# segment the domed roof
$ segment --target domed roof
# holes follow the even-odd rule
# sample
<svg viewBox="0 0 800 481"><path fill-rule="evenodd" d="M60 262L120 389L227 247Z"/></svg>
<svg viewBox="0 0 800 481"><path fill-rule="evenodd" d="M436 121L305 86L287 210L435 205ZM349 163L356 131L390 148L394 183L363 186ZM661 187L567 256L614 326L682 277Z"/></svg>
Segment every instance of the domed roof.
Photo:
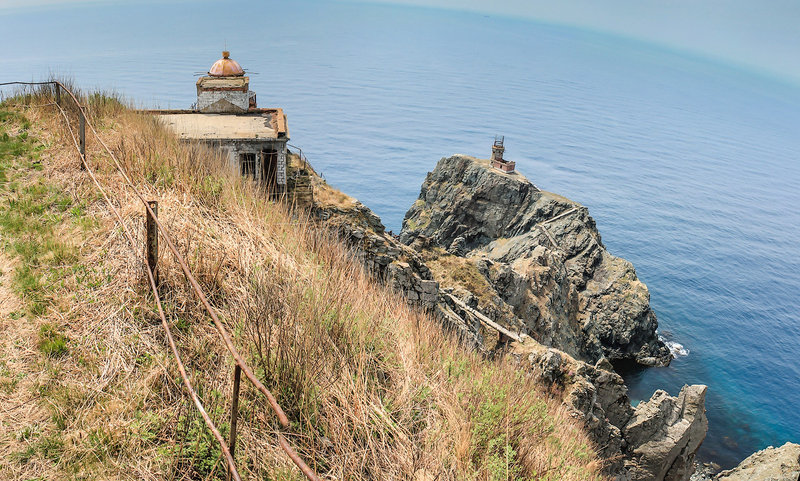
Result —
<svg viewBox="0 0 800 481"><path fill-rule="evenodd" d="M219 59L213 64L208 72L210 76L219 77L239 76L243 76L244 72L239 63L234 60L229 58L229 51L223 51L223 58Z"/></svg>

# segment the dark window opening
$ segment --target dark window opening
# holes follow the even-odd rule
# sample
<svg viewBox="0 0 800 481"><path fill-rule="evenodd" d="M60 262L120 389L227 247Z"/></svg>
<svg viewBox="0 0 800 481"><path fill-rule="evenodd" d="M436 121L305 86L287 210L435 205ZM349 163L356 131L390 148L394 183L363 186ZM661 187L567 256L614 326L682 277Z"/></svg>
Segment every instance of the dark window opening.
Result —
<svg viewBox="0 0 800 481"><path fill-rule="evenodd" d="M277 181L278 153L274 150L265 150L261 152L262 158L262 179L265 183L268 191L276 191Z"/></svg>
<svg viewBox="0 0 800 481"><path fill-rule="evenodd" d="M255 177L256 171L256 153L243 153L239 155L240 161L240 171L242 176Z"/></svg>

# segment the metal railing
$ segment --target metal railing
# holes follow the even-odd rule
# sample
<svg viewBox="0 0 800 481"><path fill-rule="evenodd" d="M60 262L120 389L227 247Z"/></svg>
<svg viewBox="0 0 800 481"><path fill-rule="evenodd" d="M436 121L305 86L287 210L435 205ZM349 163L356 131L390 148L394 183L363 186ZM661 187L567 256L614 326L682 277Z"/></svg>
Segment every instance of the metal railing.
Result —
<svg viewBox="0 0 800 481"><path fill-rule="evenodd" d="M242 371L252 385L266 397L282 428L288 429L289 420L274 396L255 375L252 368L248 365L234 345L230 335L222 324L184 258L176 248L168 231L157 218L157 202L146 200L133 183L114 154L98 134L93 124L88 120L85 108L72 91L59 81L41 82L3 82L0 86L13 85L52 85L54 89L55 105L63 118L81 160L81 169L86 171L116 217L135 255L144 265L151 291L155 299L158 313L183 382L194 404L219 444L228 466L228 477L237 481L241 481L233 455L235 450L239 387L239 382ZM158 289L157 260L157 240L160 233L168 249L172 253L195 294L213 321L218 332L235 363L231 418L231 429L229 443L225 440L205 409L189 379L177 348L164 312ZM85 131L86 125L108 155L113 165L145 208L148 225L145 258L140 257L131 233L107 192L97 179L87 160ZM316 481L321 480L293 449L279 429L276 436L282 449L309 480ZM78 111L78 135L76 136L62 104L61 90L71 99Z"/></svg>

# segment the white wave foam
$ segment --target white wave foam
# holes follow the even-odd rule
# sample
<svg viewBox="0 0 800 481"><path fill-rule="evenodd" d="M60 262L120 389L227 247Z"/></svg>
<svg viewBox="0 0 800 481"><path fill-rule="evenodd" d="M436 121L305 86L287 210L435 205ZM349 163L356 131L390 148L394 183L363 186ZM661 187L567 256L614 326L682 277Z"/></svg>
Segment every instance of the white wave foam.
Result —
<svg viewBox="0 0 800 481"><path fill-rule="evenodd" d="M666 346L670 351L673 357L674 358L688 356L690 351L681 344L677 342L673 341L667 341L662 339Z"/></svg>

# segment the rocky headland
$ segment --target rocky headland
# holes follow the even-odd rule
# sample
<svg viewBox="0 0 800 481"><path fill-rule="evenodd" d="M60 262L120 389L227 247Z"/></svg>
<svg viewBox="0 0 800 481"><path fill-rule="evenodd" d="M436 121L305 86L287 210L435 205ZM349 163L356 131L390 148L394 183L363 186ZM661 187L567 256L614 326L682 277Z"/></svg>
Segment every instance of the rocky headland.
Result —
<svg viewBox="0 0 800 481"><path fill-rule="evenodd" d="M650 307L647 287L638 279L632 263L608 253L589 211L578 203L540 189L518 172L507 173L491 168L489 161L461 155L441 159L422 185L420 196L407 212L399 237L387 232L378 217L360 202L332 189L317 177L314 214L340 233L369 270L406 297L408 302L435 313L444 327L455 332L464 343L490 356L509 355L517 365L557 393L576 418L582 419L607 465L607 473L617 480L689 480L695 470L695 455L706 435L708 424L705 412L706 385L685 386L676 397L660 390L634 408L622 378L614 371L614 362L631 362L646 366L667 366L673 357L657 335L657 317Z"/></svg>
<svg viewBox="0 0 800 481"><path fill-rule="evenodd" d="M414 246L427 258L446 265L449 258L460 257L464 266L485 280L485 290L472 301L473 306L510 330L525 334L546 345L560 349L575 358L594 363L605 357L612 361L629 360L648 366L669 364L672 355L656 335L657 319L649 304L649 294L630 263L607 252L594 222L585 207L564 197L541 190L519 173L506 173L490 168L488 162L465 156L454 156L440 161L424 182L419 198L406 214L400 239L404 244Z"/></svg>

